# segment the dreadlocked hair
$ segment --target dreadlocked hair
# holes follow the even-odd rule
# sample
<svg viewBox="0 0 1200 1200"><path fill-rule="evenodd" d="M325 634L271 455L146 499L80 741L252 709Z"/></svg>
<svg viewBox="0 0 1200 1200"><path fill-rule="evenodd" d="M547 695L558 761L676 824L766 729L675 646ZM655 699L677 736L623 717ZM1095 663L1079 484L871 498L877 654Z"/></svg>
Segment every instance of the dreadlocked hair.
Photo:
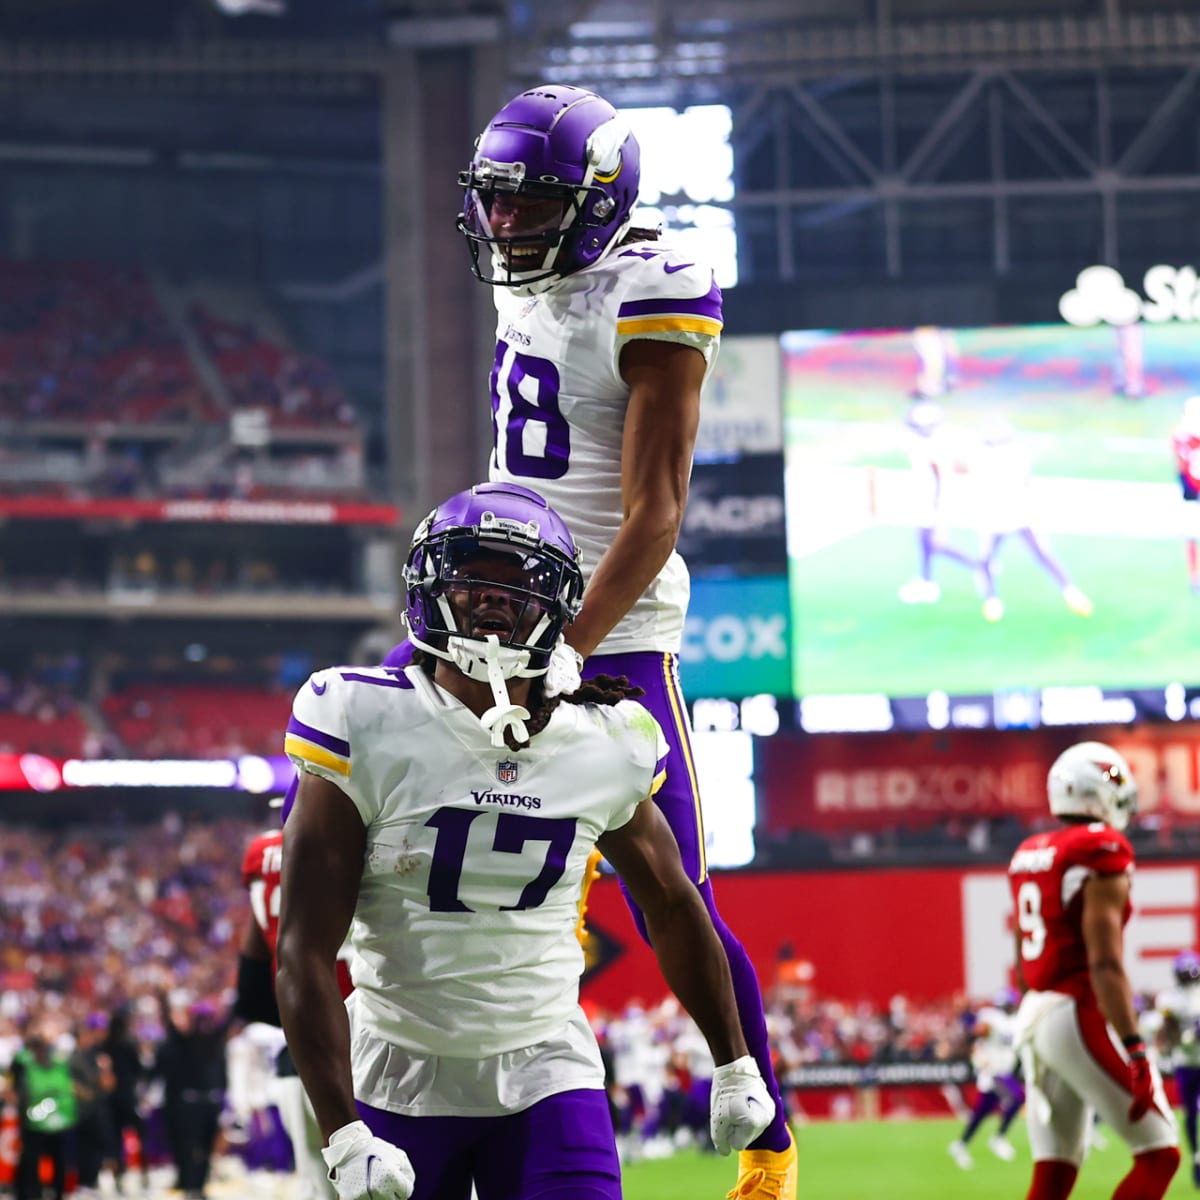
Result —
<svg viewBox="0 0 1200 1200"><path fill-rule="evenodd" d="M559 703L614 705L626 699L637 699L645 694L644 688L631 684L627 677L600 674L582 682L575 692L550 698L544 697L543 680L540 676L534 680L529 697L530 720L526 724L530 739L545 728ZM522 747L514 745L511 730L506 730L506 744L514 751Z"/></svg>
<svg viewBox="0 0 1200 1200"><path fill-rule="evenodd" d="M584 681L574 693L545 698L543 677L534 677L527 704L531 715L526 724L528 740L546 728L559 703L613 705L627 699L638 699L646 693L644 689L631 683L627 677L599 674ZM413 663L418 666L432 679L436 668L438 658L417 648L413 656ZM518 742L510 728L505 729L505 743L511 751L516 752L529 746L529 740Z"/></svg>
<svg viewBox="0 0 1200 1200"><path fill-rule="evenodd" d="M662 232L661 227L631 227L625 234L618 244L618 248L624 246L635 243L649 241L658 241Z"/></svg>

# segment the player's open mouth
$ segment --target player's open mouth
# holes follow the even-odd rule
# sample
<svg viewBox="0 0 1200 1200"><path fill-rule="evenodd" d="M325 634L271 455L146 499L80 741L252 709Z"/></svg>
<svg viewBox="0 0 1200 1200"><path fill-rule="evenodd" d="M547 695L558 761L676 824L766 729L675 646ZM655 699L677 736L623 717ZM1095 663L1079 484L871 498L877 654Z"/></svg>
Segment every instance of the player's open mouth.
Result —
<svg viewBox="0 0 1200 1200"><path fill-rule="evenodd" d="M472 618L473 632L477 635L495 634L506 637L512 633L516 624L504 614L494 610L490 610Z"/></svg>
<svg viewBox="0 0 1200 1200"><path fill-rule="evenodd" d="M509 265L517 269L529 269L539 267L545 253L544 248L539 246L533 247L506 247L503 251L503 255Z"/></svg>

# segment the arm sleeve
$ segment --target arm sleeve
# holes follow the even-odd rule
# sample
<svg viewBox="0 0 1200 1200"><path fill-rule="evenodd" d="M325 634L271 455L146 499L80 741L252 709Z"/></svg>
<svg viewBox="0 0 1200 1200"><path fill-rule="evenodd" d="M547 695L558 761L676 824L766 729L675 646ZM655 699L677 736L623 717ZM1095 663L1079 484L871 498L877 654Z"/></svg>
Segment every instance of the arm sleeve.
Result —
<svg viewBox="0 0 1200 1200"><path fill-rule="evenodd" d="M314 673L296 694L285 737L285 752L299 771L315 774L337 785L354 803L364 824L369 824L378 814L379 800L372 795L370 783L370 765L359 752L357 762L351 748L356 742L348 712L348 688L355 686L334 669Z"/></svg>
<svg viewBox="0 0 1200 1200"><path fill-rule="evenodd" d="M620 828L632 819L639 804L645 799L652 796L661 788L666 776L666 759L670 749L658 721L645 707L635 701L624 701L617 706L625 721L625 739L632 776L632 782L624 802L614 812L607 826L608 830Z"/></svg>
<svg viewBox="0 0 1200 1200"><path fill-rule="evenodd" d="M250 959L243 955L239 957L236 996L232 1010L232 1015L247 1022L261 1022L276 1026L282 1026L275 998L271 962L264 960Z"/></svg>
<svg viewBox="0 0 1200 1200"><path fill-rule="evenodd" d="M701 263L690 262L668 249L645 252L644 267L632 273L629 287L618 308L614 349L614 367L619 371L620 352L628 342L641 339L668 341L692 346L702 352L710 369L715 360L723 323L722 296L710 268Z"/></svg>
<svg viewBox="0 0 1200 1200"><path fill-rule="evenodd" d="M1095 873L1101 875L1119 875L1131 869L1134 863L1134 854L1130 844L1124 835L1110 828L1106 828L1098 832L1085 849L1083 856L1083 863Z"/></svg>
<svg viewBox="0 0 1200 1200"><path fill-rule="evenodd" d="M340 785L351 778L352 767L349 731L340 681L334 671L318 672L309 678L296 695L285 735L285 752L299 770L314 773Z"/></svg>

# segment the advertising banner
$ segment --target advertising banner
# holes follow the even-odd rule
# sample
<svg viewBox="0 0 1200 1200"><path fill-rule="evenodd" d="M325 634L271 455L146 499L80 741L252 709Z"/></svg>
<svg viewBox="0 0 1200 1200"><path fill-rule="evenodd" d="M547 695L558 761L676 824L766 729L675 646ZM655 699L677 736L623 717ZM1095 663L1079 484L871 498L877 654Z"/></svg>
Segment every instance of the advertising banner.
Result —
<svg viewBox="0 0 1200 1200"><path fill-rule="evenodd" d="M917 1003L940 1001L962 994L978 1002L1011 984L1014 948L1009 887L1004 869L926 868L919 869L715 874L714 887L721 916L744 944L765 991L777 983L784 946L806 963L807 986L814 996L884 1006L897 994ZM1200 866L1190 861L1138 866L1133 883L1133 914L1125 934L1126 964L1135 992L1156 992L1171 985L1173 956L1196 945L1200 924ZM590 954L583 998L600 1008L618 1009L634 997L651 1004L667 993L653 954L637 935L614 877L606 876L589 893L587 923L603 953Z"/></svg>
<svg viewBox="0 0 1200 1200"><path fill-rule="evenodd" d="M787 576L745 579L693 579L690 605L682 642L680 675L684 693L689 699L719 696L734 700L761 694L787 696L790 685L790 645Z"/></svg>
<svg viewBox="0 0 1200 1200"><path fill-rule="evenodd" d="M244 755L236 759L54 759L34 753L0 753L0 791L34 791L48 793L77 788L205 788L263 793L286 791L295 775L295 768L286 756Z"/></svg>
<svg viewBox="0 0 1200 1200"><path fill-rule="evenodd" d="M746 454L781 451L783 447L780 373L781 351L777 337L732 337L723 339L716 363L705 385L695 452L697 462L735 457Z"/></svg>
<svg viewBox="0 0 1200 1200"><path fill-rule="evenodd" d="M749 455L735 461L695 465L689 489L688 503L677 547L694 575L712 571L747 575L786 574L788 568L785 523L784 466L782 453Z"/></svg>
<svg viewBox="0 0 1200 1200"><path fill-rule="evenodd" d="M141 499L112 498L84 499L35 495L0 497L0 518L39 520L76 520L115 519L131 521L317 525L369 525L392 526L400 521L400 511L394 504L348 503L319 500L281 500Z"/></svg>
<svg viewBox="0 0 1200 1200"><path fill-rule="evenodd" d="M943 822L949 818L1014 817L1025 822L1046 813L1046 775L1057 754L1081 738L1079 729L1042 729L1001 734L986 731L898 734L864 734L838 738L778 736L756 742L757 780L761 823L774 835L796 830L823 832L872 829L903 824L911 828ZM1155 815L1161 826L1175 819L1200 820L1200 726L1184 723L1162 726L1089 728L1087 736L1109 743L1126 756L1139 786L1138 812Z"/></svg>

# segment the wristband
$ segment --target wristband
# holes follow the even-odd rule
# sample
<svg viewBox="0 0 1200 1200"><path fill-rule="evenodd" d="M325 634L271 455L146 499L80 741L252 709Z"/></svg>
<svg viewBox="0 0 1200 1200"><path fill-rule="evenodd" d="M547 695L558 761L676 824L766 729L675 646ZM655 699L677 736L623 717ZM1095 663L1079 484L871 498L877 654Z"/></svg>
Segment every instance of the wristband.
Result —
<svg viewBox="0 0 1200 1200"><path fill-rule="evenodd" d="M1122 1044L1126 1050L1130 1057L1144 1057L1146 1053L1146 1049L1144 1039L1139 1035L1130 1035L1122 1039Z"/></svg>

